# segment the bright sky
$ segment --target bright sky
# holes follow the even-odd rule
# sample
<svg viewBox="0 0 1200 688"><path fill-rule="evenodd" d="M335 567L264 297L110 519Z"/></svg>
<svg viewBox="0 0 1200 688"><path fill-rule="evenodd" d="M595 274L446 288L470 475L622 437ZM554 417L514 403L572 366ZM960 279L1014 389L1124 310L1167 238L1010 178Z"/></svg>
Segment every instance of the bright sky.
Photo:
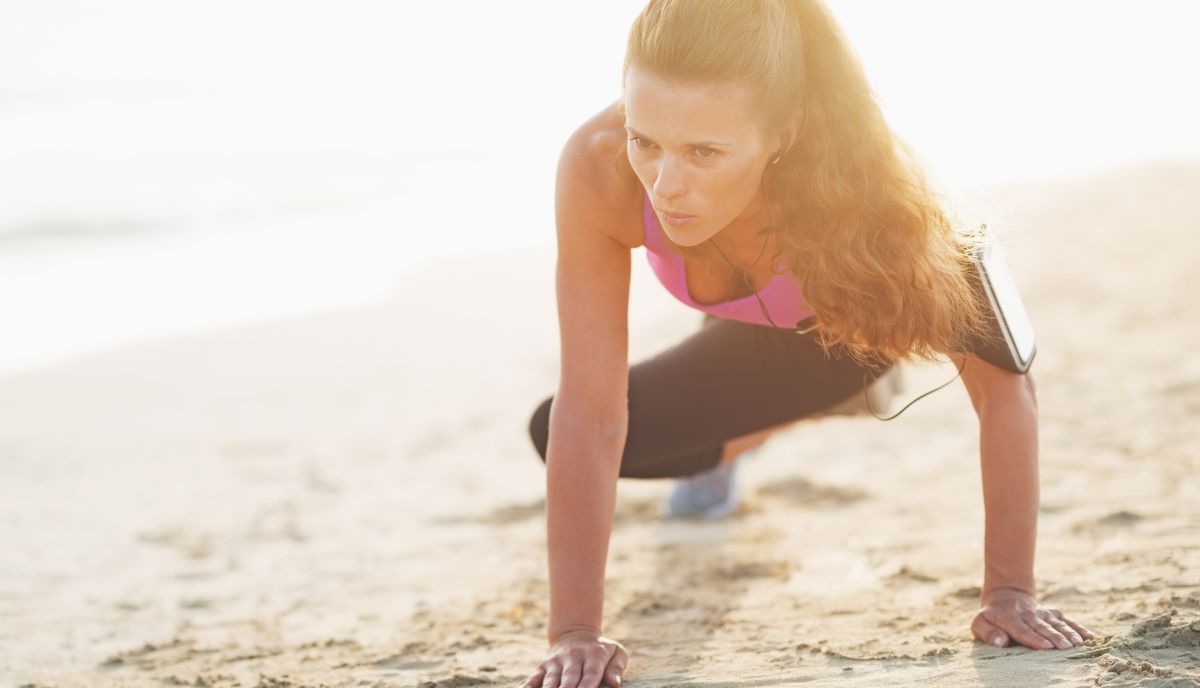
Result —
<svg viewBox="0 0 1200 688"><path fill-rule="evenodd" d="M616 96L625 34L643 0L573 1L557 0L437 2L225 0L204 3L49 1L0 4L0 109L19 108L11 117L46 115L20 106L88 95L73 112L56 113L63 127L36 146L66 154L129 158L177 152L207 156L411 156L417 150L438 158L485 151L544 164L578 122ZM831 0L830 4L862 58L894 129L915 145L936 174L950 186L1057 175L1128 159L1200 156L1200 98L1194 84L1200 57L1200 4L1175 0L1011 0L1001 3L952 0ZM103 107L94 100L109 94L160 102L152 107ZM0 128L0 146L29 149L18 127Z"/></svg>
<svg viewBox="0 0 1200 688"><path fill-rule="evenodd" d="M1009 0L1003 3L942 0L907 0L903 2L844 0L832 4L860 55L893 127L913 144L948 186L968 186L987 182L1056 177L1128 161L1200 157L1200 91L1193 85L1200 62L1200 4L1167 0L1128 3L1105 0Z"/></svg>
<svg viewBox="0 0 1200 688"><path fill-rule="evenodd" d="M626 32L644 0L555 0L426 2L383 0L214 0L188 3L157 0L39 0L0 3L0 236L38 238L0 242L0 318L14 325L0 347L0 368L95 343L113 342L139 334L362 301L385 294L398 273L435 254L553 242L553 170L563 141L580 123L617 97ZM1200 90L1194 86L1200 61L1200 3L1177 0L1006 0L829 0L858 54L894 129L915 148L936 183L951 193L986 184L1077 176L1124 164L1164 158L1200 160ZM261 280L262 265L271 265L271 280Z"/></svg>

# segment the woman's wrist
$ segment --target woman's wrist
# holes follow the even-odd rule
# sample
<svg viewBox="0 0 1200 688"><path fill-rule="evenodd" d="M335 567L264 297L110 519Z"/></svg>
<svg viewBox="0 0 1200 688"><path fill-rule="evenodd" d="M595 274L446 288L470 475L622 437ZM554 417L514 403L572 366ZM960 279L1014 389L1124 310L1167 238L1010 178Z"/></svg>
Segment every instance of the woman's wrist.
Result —
<svg viewBox="0 0 1200 688"><path fill-rule="evenodd" d="M598 626L594 626L585 624L572 624L554 625L552 624L548 630L547 637L549 644L553 645L565 638L577 636L582 637L588 637L593 636L598 638L601 634L601 630Z"/></svg>
<svg viewBox="0 0 1200 688"><path fill-rule="evenodd" d="M1007 594L1015 594L1028 596L1032 598L1036 596L1036 588L1033 584L1013 583L1009 584L985 584L981 592L980 599L982 604L986 604L990 600L995 597Z"/></svg>

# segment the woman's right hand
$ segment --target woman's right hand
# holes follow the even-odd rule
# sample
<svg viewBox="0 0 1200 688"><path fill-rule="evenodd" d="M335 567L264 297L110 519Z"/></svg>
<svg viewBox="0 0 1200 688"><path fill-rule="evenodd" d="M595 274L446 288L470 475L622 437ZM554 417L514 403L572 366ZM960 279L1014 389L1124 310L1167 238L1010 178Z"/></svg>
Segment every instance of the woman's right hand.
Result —
<svg viewBox="0 0 1200 688"><path fill-rule="evenodd" d="M620 643L593 631L578 630L564 633L551 646L548 657L526 681L521 688L597 688L602 685L612 688L619 688L629 659L628 653Z"/></svg>

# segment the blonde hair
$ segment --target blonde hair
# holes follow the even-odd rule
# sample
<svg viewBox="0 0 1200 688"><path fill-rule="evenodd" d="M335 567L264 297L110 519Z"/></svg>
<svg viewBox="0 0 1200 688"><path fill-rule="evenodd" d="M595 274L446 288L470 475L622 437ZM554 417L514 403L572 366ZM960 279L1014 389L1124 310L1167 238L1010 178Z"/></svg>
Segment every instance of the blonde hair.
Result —
<svg viewBox="0 0 1200 688"><path fill-rule="evenodd" d="M980 239L976 233L956 229L941 208L910 148L893 134L882 115L859 62L829 11L819 0L650 0L630 29L623 74L634 66L682 82L739 82L749 84L765 131L783 130L789 122L801 121L797 138L764 177L764 191L783 208L782 218L775 218L784 254L815 317L818 339L827 356L837 349L864 363L913 357L931 360L941 353L969 350L969 343L984 332L985 316L968 258Z"/></svg>

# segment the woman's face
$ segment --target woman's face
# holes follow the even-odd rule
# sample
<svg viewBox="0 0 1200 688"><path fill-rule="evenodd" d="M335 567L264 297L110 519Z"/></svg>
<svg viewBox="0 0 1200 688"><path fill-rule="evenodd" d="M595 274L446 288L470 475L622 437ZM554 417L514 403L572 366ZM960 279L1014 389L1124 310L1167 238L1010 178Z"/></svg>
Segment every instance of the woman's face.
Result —
<svg viewBox="0 0 1200 688"><path fill-rule="evenodd" d="M753 219L761 210L760 188L763 171L779 147L779 141L765 141L761 126L752 110L750 90L745 85L732 83L686 84L668 81L651 72L633 66L626 72L624 96L629 161L644 187L668 238L681 246L695 246L710 238L738 219Z"/></svg>

